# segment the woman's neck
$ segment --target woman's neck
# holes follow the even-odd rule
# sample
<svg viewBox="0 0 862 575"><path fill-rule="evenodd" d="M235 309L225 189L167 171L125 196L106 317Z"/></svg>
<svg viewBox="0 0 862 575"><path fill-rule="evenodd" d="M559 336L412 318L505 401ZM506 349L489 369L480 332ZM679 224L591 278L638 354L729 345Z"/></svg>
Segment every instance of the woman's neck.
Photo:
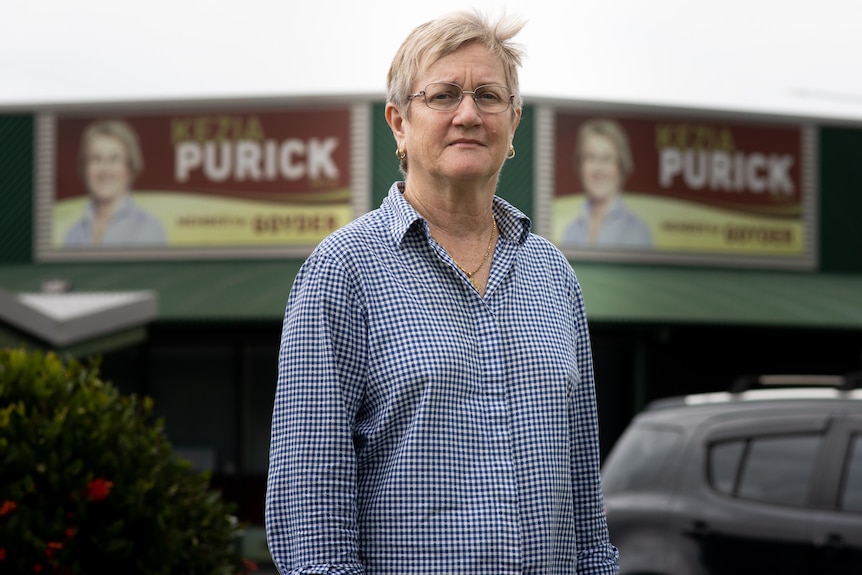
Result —
<svg viewBox="0 0 862 575"><path fill-rule="evenodd" d="M486 237L493 223L493 188L470 186L457 187L452 185L444 186L416 184L408 180L405 185L404 197L429 224L433 231L451 236L477 236Z"/></svg>
<svg viewBox="0 0 862 575"><path fill-rule="evenodd" d="M118 208L122 200L122 197L115 197L107 200L97 201L93 201L93 210L95 218L100 221L108 221Z"/></svg>

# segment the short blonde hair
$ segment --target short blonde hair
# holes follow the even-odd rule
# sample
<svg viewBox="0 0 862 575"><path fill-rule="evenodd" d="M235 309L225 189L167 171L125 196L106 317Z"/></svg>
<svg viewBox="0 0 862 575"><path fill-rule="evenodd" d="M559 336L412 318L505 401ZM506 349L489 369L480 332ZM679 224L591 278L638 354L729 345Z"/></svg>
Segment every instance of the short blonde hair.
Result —
<svg viewBox="0 0 862 575"><path fill-rule="evenodd" d="M618 153L619 168L624 178L628 178L634 169L633 158L626 133L620 124L613 120L601 118L594 118L586 121L579 127L575 151L575 159L579 170L582 162L582 151L585 139L591 135L598 135L608 138Z"/></svg>
<svg viewBox="0 0 862 575"><path fill-rule="evenodd" d="M136 178L143 170L143 157L136 132L127 121L111 119L112 120L99 120L87 125L82 134L79 152L79 167L83 173L86 166L89 147L93 140L102 136L114 137L121 142L127 153L128 165L132 178Z"/></svg>
<svg viewBox="0 0 862 575"><path fill-rule="evenodd" d="M477 42L488 48L492 54L500 58L504 68L507 86L514 96L513 109L520 109L522 105L519 87L518 69L521 65L524 53L521 47L510 40L525 26L525 20L502 17L497 23L492 23L479 12L460 11L451 13L416 27L406 38L396 53L389 70L387 80L387 101L408 114L406 105L414 83L424 69L467 44Z"/></svg>

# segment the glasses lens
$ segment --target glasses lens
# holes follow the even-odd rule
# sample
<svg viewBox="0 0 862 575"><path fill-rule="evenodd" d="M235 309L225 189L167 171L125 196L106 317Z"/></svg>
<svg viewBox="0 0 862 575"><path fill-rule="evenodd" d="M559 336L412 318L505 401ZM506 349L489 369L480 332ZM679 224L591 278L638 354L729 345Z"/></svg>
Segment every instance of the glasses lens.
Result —
<svg viewBox="0 0 862 575"><path fill-rule="evenodd" d="M497 113L505 111L509 106L511 99L508 89L503 86L495 85L478 86L474 92L474 98L478 107L483 111L491 113Z"/></svg>
<svg viewBox="0 0 862 575"><path fill-rule="evenodd" d="M426 103L432 109L447 111L457 108L463 96L463 91L458 85L447 83L433 83L426 86L424 91Z"/></svg>

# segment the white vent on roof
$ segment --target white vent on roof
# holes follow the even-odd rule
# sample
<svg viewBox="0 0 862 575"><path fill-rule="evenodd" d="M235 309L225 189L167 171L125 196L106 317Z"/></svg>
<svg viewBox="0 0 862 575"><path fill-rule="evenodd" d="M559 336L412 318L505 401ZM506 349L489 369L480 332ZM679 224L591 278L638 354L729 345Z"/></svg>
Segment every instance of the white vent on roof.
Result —
<svg viewBox="0 0 862 575"><path fill-rule="evenodd" d="M157 295L154 291L71 293L11 293L0 290L0 318L21 330L57 346L62 346L142 325L154 320L158 315Z"/></svg>

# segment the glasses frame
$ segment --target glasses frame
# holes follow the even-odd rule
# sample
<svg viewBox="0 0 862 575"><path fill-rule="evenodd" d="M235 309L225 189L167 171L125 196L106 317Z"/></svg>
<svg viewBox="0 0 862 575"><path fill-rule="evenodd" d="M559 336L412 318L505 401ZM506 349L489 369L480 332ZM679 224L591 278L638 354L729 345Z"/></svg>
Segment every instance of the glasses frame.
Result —
<svg viewBox="0 0 862 575"><path fill-rule="evenodd" d="M442 112L451 112L457 110L460 106L464 99L464 96L469 94L473 99L478 111L488 114L498 114L503 113L510 109L513 105L515 96L509 88L501 84L485 84L475 87L473 91L463 89L460 85L449 82L430 82L420 91L416 93L408 95L407 99L410 101L421 96L424 102L429 109ZM427 96L427 87L436 84L443 84L457 88L460 92L457 102L451 109L445 109L437 108L429 104ZM482 89L489 87L504 88L510 94L506 100L506 107L498 111L489 111L482 108L482 105L476 97L476 93Z"/></svg>

